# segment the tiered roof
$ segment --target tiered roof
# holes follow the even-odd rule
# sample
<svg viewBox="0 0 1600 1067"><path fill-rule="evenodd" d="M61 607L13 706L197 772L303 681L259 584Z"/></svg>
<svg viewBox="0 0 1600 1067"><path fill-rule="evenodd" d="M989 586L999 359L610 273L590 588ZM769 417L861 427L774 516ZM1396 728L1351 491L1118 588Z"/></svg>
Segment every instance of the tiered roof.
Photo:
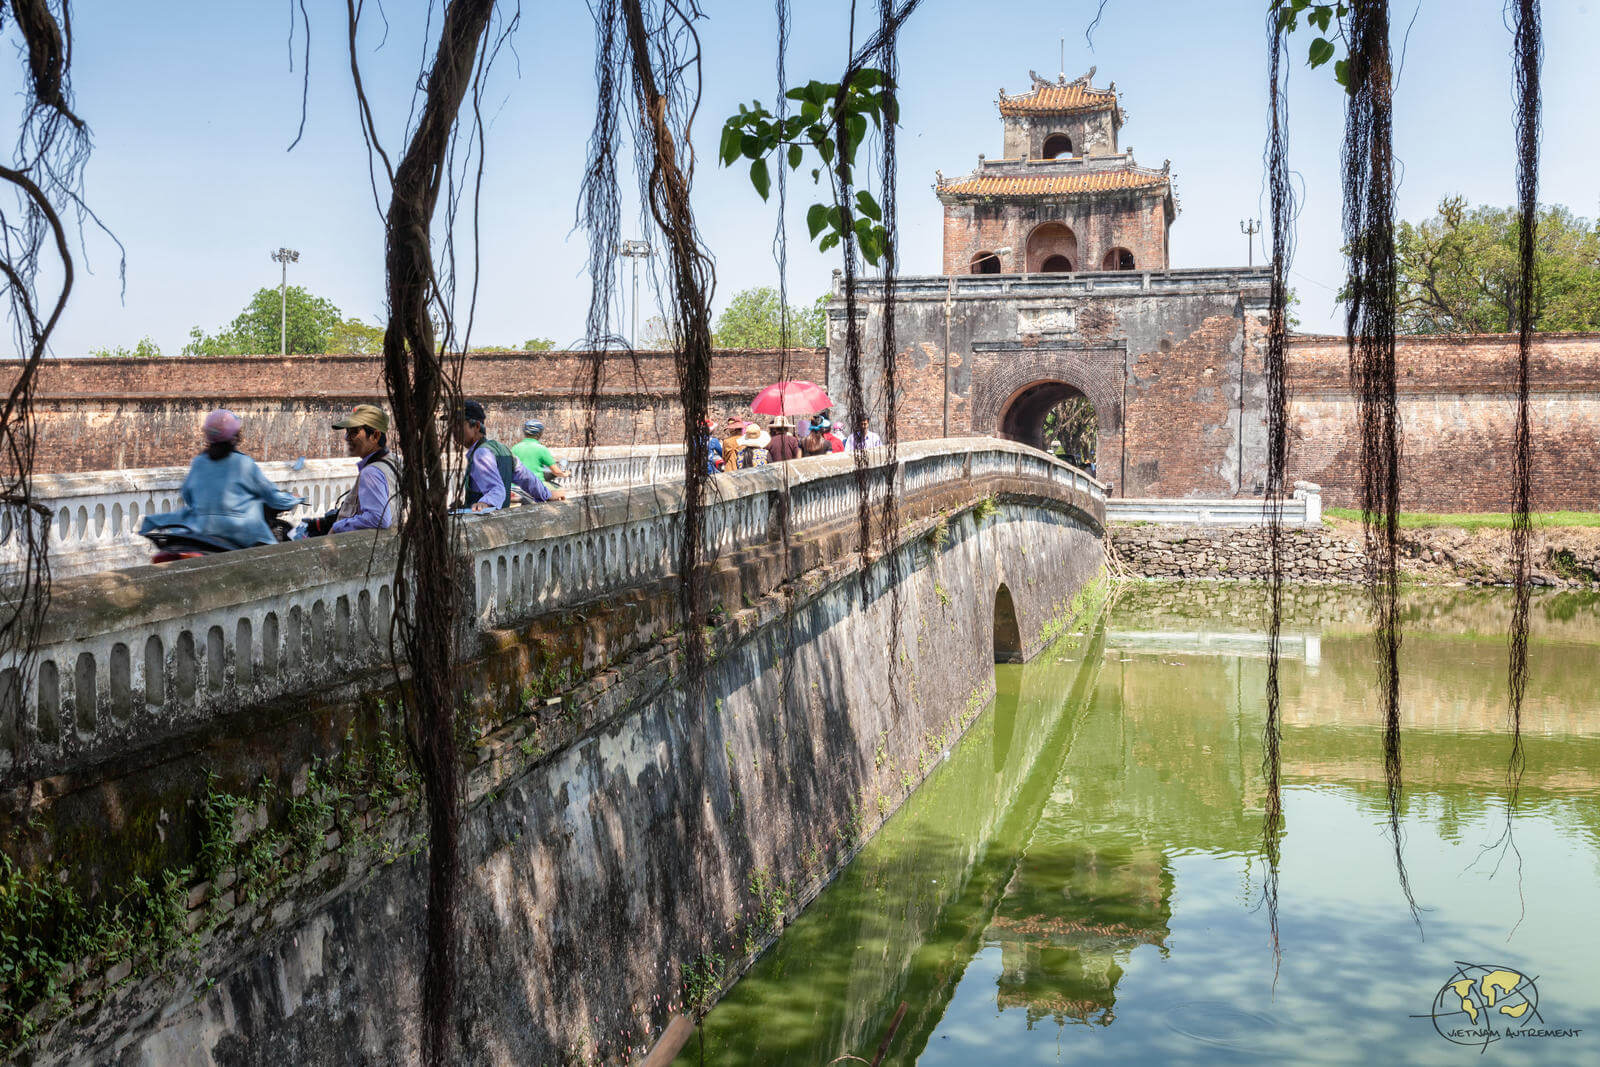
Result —
<svg viewBox="0 0 1600 1067"><path fill-rule="evenodd" d="M1125 168L1070 174L1027 176L989 175L977 173L958 178L939 181L935 190L942 196L1061 196L1119 190L1154 189L1169 185L1169 176L1165 172L1130 166Z"/></svg>

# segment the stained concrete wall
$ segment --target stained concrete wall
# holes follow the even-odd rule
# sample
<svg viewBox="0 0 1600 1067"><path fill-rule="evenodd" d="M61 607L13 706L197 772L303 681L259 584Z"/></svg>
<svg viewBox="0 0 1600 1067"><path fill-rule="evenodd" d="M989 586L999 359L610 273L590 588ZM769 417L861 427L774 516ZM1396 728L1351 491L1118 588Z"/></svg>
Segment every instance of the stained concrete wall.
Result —
<svg viewBox="0 0 1600 1067"><path fill-rule="evenodd" d="M738 963L777 932L773 921L813 894L979 714L992 689L993 601L1004 582L1030 651L1066 620L1073 596L1099 567L1099 513L1092 501L1026 478L990 473L911 486L905 497L908 540L859 580L852 523L820 524L720 560L709 579L718 611L705 704L692 707L676 682L675 583L654 583L484 637L466 674L474 710L464 854L464 962L459 1029L468 1062L515 1063L615 1060L646 1045L672 1009L688 963L710 951ZM72 1015L48 1027L28 1049L37 1062L236 1063L416 1061L424 874L415 799L404 791L385 807L380 797L261 898L246 900L238 886L214 879L189 891L189 925L203 936L188 961L89 973ZM196 817L183 809L184 786L216 770L223 785L247 788L265 774L288 794L305 789L309 768L338 759L343 737L373 737L398 694L360 675L119 757L58 776L43 822L80 794L150 841L150 851L180 848ZM798 576L791 656L782 590L789 570ZM246 849L272 816L267 802L238 835ZM543 702L546 681L560 669L554 705ZM30 834L7 812L13 846Z"/></svg>

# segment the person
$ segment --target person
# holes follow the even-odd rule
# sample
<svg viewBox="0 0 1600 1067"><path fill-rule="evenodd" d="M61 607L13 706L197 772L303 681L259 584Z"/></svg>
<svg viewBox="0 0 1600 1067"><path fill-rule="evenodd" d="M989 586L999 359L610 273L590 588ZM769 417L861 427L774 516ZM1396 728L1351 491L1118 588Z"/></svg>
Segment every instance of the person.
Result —
<svg viewBox="0 0 1600 1067"><path fill-rule="evenodd" d="M217 409L206 416L202 429L206 449L193 459L180 492L184 507L178 511L146 515L141 526L141 534L162 526L182 526L193 532L241 548L278 543L262 509L285 513L304 501L271 482L252 458L239 450L243 440L242 420L229 409Z"/></svg>
<svg viewBox="0 0 1600 1067"><path fill-rule="evenodd" d="M567 499L564 491L550 488L535 474L527 469L502 443L486 436L486 410L480 402L469 400L462 403L450 425L452 439L467 449L466 468L461 506L477 513L508 507L512 488L518 488L536 502Z"/></svg>
<svg viewBox="0 0 1600 1067"><path fill-rule="evenodd" d="M707 475L718 473L724 467L724 455L722 442L715 434L715 422L713 418L707 417L704 421L707 462Z"/></svg>
<svg viewBox="0 0 1600 1067"><path fill-rule="evenodd" d="M742 433L738 440L739 452L739 470L762 466L768 464L768 454L767 447L771 438L757 423L746 423Z"/></svg>
<svg viewBox="0 0 1600 1067"><path fill-rule="evenodd" d="M528 469L547 482L567 477L567 471L556 459L551 449L540 441L545 426L539 419L529 419L523 423L524 438L511 447L512 454Z"/></svg>
<svg viewBox="0 0 1600 1067"><path fill-rule="evenodd" d="M776 416L769 424L770 437L767 452L769 461L774 463L785 462L799 458L801 454L799 440L791 433L792 425L784 416Z"/></svg>
<svg viewBox="0 0 1600 1067"><path fill-rule="evenodd" d="M332 424L332 428L343 430L348 454L358 459L358 473L355 485L340 501L338 506L321 516L306 520L306 534L312 537L363 529L387 529L393 527L400 480L399 460L387 448L388 415L378 406L362 404L355 407L348 415Z"/></svg>
<svg viewBox="0 0 1600 1067"><path fill-rule="evenodd" d="M877 433L870 430L868 416L862 415L856 419L856 432L850 435L844 442L843 447L844 451L854 451L867 448L877 447L882 444L882 439Z"/></svg>
<svg viewBox="0 0 1600 1067"><path fill-rule="evenodd" d="M818 427L823 435L823 439L828 445L831 452L835 453L842 452L844 445L842 436L838 431L832 420L824 414L818 422Z"/></svg>
<svg viewBox="0 0 1600 1067"><path fill-rule="evenodd" d="M800 441L800 448L802 456L807 457L826 455L835 450L833 444L828 438L825 432L828 425L826 420L812 422L809 433Z"/></svg>
<svg viewBox="0 0 1600 1067"><path fill-rule="evenodd" d="M739 453L741 437L746 424L735 415L731 415L725 420L722 437L722 444L724 463L723 472L730 472L739 469Z"/></svg>

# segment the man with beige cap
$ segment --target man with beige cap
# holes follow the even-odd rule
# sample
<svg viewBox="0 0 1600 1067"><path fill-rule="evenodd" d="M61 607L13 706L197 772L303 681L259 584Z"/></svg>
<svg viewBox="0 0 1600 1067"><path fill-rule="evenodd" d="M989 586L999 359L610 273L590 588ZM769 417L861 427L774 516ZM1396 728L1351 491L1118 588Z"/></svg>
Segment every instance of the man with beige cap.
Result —
<svg viewBox="0 0 1600 1067"><path fill-rule="evenodd" d="M397 459L387 449L388 417L382 409L374 405L362 404L355 407L347 416L332 424L334 429L344 429L348 453L359 460L357 483L341 500L339 506L319 518L307 520L307 534L312 536L356 530L390 528L394 522L400 472Z"/></svg>

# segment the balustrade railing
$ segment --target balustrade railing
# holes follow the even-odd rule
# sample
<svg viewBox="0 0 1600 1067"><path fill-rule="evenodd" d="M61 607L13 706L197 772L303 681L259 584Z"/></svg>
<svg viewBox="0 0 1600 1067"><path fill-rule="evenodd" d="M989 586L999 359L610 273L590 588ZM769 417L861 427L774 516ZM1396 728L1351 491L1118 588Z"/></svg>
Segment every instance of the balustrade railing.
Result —
<svg viewBox="0 0 1600 1067"><path fill-rule="evenodd" d="M147 563L152 551L150 543L137 534L143 516L181 508L180 492L188 467L164 467L35 476L32 497L50 507L49 546L52 574L67 577ZM569 491L583 491L586 467L589 491L682 480L682 446L642 449L612 446L599 448L586 457L580 449L553 450L569 473ZM287 516L293 521L330 510L356 480L355 459L307 459L299 470L290 462L267 462L260 464L267 477L282 488L310 501ZM0 578L17 573L22 565L22 538L13 536L23 510L12 507L0 510Z"/></svg>
<svg viewBox="0 0 1600 1067"><path fill-rule="evenodd" d="M348 684L357 674L387 661L396 542L389 530L349 534L56 581L32 677L22 678L15 657L0 661L0 773L11 770L22 753L33 774L49 773L114 751L151 743L286 695ZM663 474L682 452L624 468L617 478L656 477L656 483L598 490L579 500L461 519L462 545L471 566L468 595L480 629L514 625L676 572L683 496L678 479ZM775 539L781 498L786 492L796 527L854 519L857 499L853 457L840 454L712 477L702 531L704 556L717 557ZM1094 525L1104 521L1105 486L1086 474L1023 446L984 438L918 442L901 447L893 471L886 471L884 450L873 450L871 476L879 492L889 473L902 500L994 475L1027 480L1040 497L1053 497Z"/></svg>

